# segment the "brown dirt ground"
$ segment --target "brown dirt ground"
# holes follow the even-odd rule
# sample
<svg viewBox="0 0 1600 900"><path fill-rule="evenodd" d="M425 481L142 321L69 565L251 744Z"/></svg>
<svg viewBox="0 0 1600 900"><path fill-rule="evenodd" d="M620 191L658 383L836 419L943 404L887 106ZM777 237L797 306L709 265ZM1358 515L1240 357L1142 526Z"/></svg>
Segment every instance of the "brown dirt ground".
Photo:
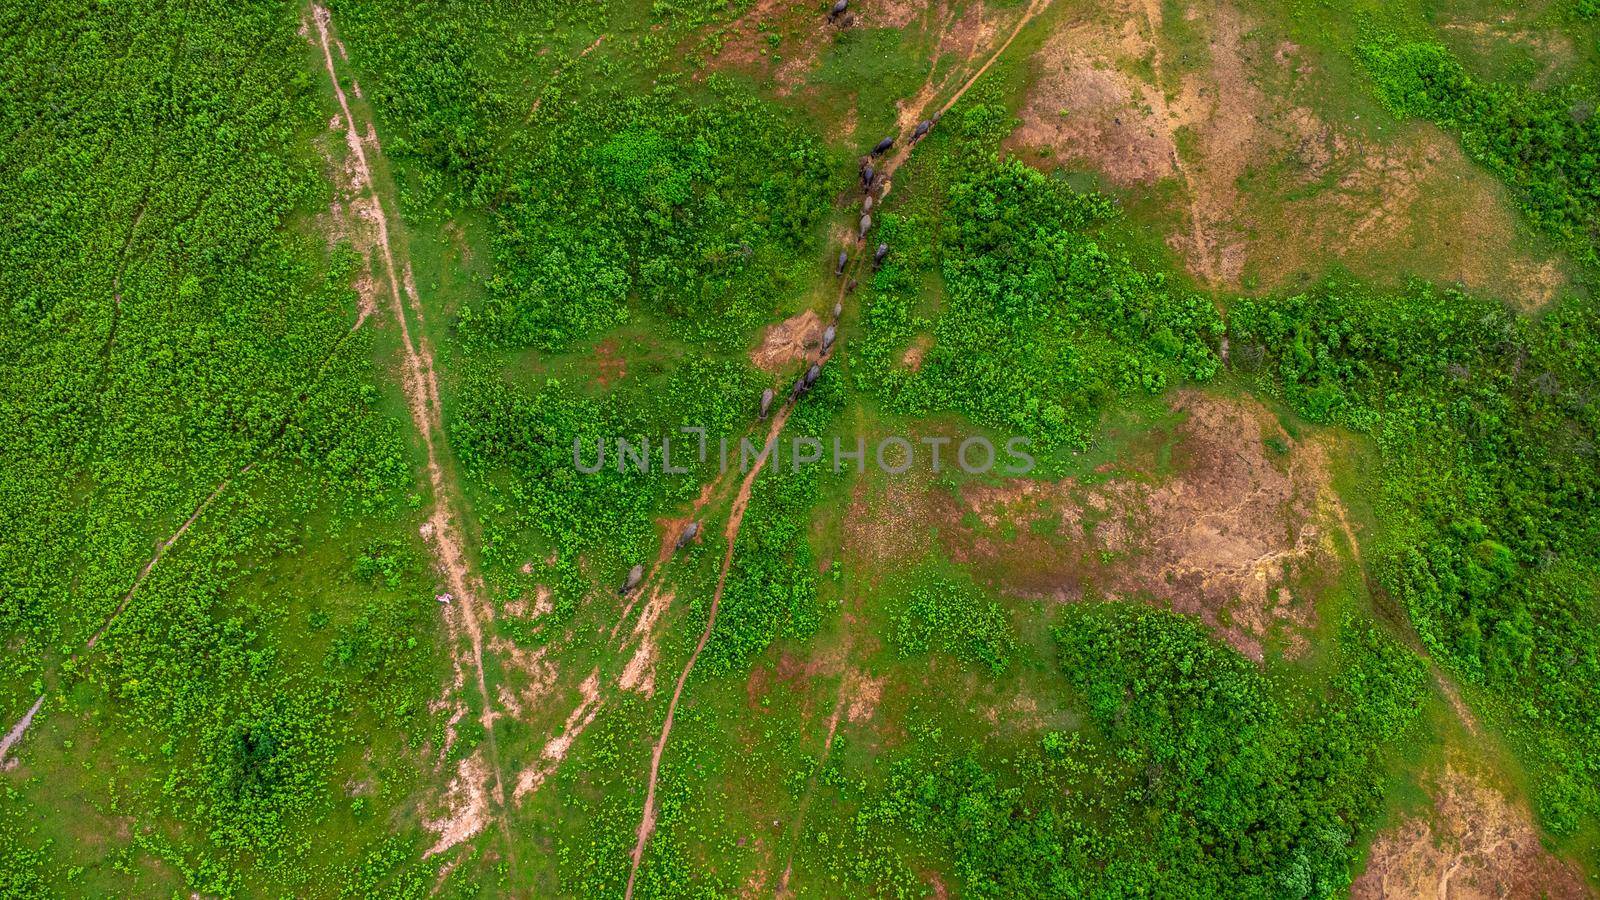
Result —
<svg viewBox="0 0 1600 900"><path fill-rule="evenodd" d="M920 371L927 353L933 347L933 339L931 335L923 334L914 338L901 357L901 364L907 369L912 372Z"/></svg>
<svg viewBox="0 0 1600 900"><path fill-rule="evenodd" d="M1029 159L1090 166L1121 187L1145 186L1170 179L1179 187L1172 209L1181 222L1168 239L1198 281L1217 288L1270 290L1323 272L1336 262L1363 276L1395 281L1406 273L1498 294L1531 308L1546 304L1569 280L1560 261L1527 248L1526 231L1499 182L1467 160L1455 141L1431 126L1410 125L1380 139L1362 135L1352 123L1329 122L1315 111L1320 93L1330 89L1311 55L1226 3L1188 8L1183 26L1199 33L1208 51L1198 61L1170 44L1157 0L1119 0L1114 10L1082 14L1062 20L1034 58L1036 79L1024 101L1020 126L1007 145Z"/></svg>
<svg viewBox="0 0 1600 900"><path fill-rule="evenodd" d="M480 833L489 819L489 784L491 777L489 767L485 761L482 747L458 763L457 772L448 785L441 802L442 810L439 816L424 819L423 826L438 836L433 846L424 853L424 858L442 853Z"/></svg>
<svg viewBox="0 0 1600 900"><path fill-rule="evenodd" d="M825 7L788 0L758 0L743 16L726 28L715 31L708 38L714 68L736 69L771 76L777 84L779 96L789 95L805 86L837 32L847 28L888 28L905 29L935 13L943 21L951 4L937 0L881 0L856 4L836 21L829 21ZM776 33L782 39L775 49L768 42L767 34Z"/></svg>
<svg viewBox="0 0 1600 900"><path fill-rule="evenodd" d="M562 728L547 741L535 762L519 772L512 799L519 802L529 793L537 790L548 777L559 767L577 738L594 721L604 701L600 691L599 672L595 669L579 686L579 701L567 718Z"/></svg>
<svg viewBox="0 0 1600 900"><path fill-rule="evenodd" d="M719 30L711 39L715 48L711 61L711 67L757 72L774 77L781 95L787 95L802 85L808 73L816 68L823 51L839 28L849 28L858 24L859 16L851 10L837 23L829 22L825 12L814 5L794 3L783 0L758 0L746 13L725 30ZM769 46L762 25L783 38L777 50Z"/></svg>
<svg viewBox="0 0 1600 900"><path fill-rule="evenodd" d="M619 353L617 339L611 338L598 343L595 350L596 366L596 380L603 389L625 377L627 372L626 360Z"/></svg>
<svg viewBox="0 0 1600 900"><path fill-rule="evenodd" d="M807 358L808 354L820 346L822 333L825 328L823 321L814 310L808 309L766 329L760 345L751 352L751 361L757 368L770 372L777 372L794 362Z"/></svg>
<svg viewBox="0 0 1600 900"><path fill-rule="evenodd" d="M1358 900L1386 898L1493 898L1516 897L1579 898L1592 897L1576 868L1549 853L1541 844L1528 811L1453 762L1434 777L1430 792L1434 800L1432 816L1412 818L1379 835L1372 848L1367 869L1353 884L1351 895Z"/></svg>

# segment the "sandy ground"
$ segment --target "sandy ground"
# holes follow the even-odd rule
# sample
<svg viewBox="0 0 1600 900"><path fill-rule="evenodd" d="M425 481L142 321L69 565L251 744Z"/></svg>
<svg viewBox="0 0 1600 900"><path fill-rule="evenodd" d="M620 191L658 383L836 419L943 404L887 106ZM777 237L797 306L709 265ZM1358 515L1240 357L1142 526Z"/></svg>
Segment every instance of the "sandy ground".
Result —
<svg viewBox="0 0 1600 900"><path fill-rule="evenodd" d="M514 799L520 801L528 794L538 789L559 766L570 750L574 741L594 720L604 702L600 692L599 672L595 669L579 687L581 699L566 720L560 732L550 738L544 746L537 761L520 773L514 791Z"/></svg>
<svg viewBox="0 0 1600 900"><path fill-rule="evenodd" d="M763 334L761 342L750 354L752 364L763 371L778 372L803 359L820 347L822 334L826 326L815 310L807 309L781 322L768 327Z"/></svg>

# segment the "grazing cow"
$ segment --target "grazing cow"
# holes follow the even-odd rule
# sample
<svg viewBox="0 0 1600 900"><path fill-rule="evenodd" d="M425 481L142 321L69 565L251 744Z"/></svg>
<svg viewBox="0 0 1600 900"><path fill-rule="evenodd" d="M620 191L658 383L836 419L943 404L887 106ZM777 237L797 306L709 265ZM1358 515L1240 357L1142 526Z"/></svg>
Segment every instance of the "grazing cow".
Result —
<svg viewBox="0 0 1600 900"><path fill-rule="evenodd" d="M836 19L846 11L848 7L848 0L838 0L833 5L830 11L830 18Z"/></svg>
<svg viewBox="0 0 1600 900"><path fill-rule="evenodd" d="M881 265L889 251L887 243L880 243L877 248L874 255L873 262L875 268Z"/></svg>
<svg viewBox="0 0 1600 900"><path fill-rule="evenodd" d="M675 551L680 550L693 539L698 534L699 528L699 522L690 522L683 530L678 539L675 546Z"/></svg>
<svg viewBox="0 0 1600 900"><path fill-rule="evenodd" d="M643 575L643 569L642 565L635 565L630 571L624 583L619 591L619 595L625 596L635 589L642 579Z"/></svg>
<svg viewBox="0 0 1600 900"><path fill-rule="evenodd" d="M760 406L759 419L764 421L769 413L775 396L773 390L769 387L764 390L761 397Z"/></svg>

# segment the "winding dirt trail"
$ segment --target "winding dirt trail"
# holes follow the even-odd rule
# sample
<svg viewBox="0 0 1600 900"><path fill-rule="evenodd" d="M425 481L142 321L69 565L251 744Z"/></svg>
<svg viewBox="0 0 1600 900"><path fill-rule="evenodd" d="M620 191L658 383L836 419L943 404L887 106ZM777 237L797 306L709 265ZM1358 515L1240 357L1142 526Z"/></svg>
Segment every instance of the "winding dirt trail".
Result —
<svg viewBox="0 0 1600 900"><path fill-rule="evenodd" d="M624 900L632 899L644 851L654 830L657 818L656 797L661 761L667 746L685 684L713 631L739 533L755 480L772 454L763 453L745 476L733 503L725 529L726 548L704 628L690 656L678 676L661 731L653 749L644 807L632 853ZM939 108L936 115L941 116L955 105L1009 47L1022 29L1047 8L1053 0L1032 0L1006 37ZM885 162L880 175L883 186L880 198L887 196L892 186L893 175L908 158L916 145L903 130L897 137L898 148ZM776 411L768 431L766 447L774 444L800 398L791 398ZM864 266L867 254L856 254L847 271L838 279L837 302L842 304L847 297L847 287ZM914 122L924 116L927 104L936 93L923 92L921 108L910 120ZM814 361L823 366L833 357L833 348L819 353ZM783 881L786 888L789 873L785 871ZM832 734L827 742L831 749Z"/></svg>
<svg viewBox="0 0 1600 900"><path fill-rule="evenodd" d="M342 87L334 59L331 16L327 8L314 4L311 9L327 77L344 119L346 142L374 229L392 314L399 327L404 359L402 385L412 420L425 449L427 474L434 505L424 530L451 597L444 610L452 635L459 630L466 635L475 684L479 697L493 801L502 810L497 819L505 839L507 858L515 868L515 846L504 811L505 793L494 722L497 715L485 678L482 620L493 620L493 610L485 604L483 582L470 566L456 508L463 503L459 487L444 461L442 416L432 350L425 333L423 310L408 262L402 280L391 240L391 230L366 152L367 143ZM414 336L407 317L415 317L418 329ZM370 121L365 131L375 134Z"/></svg>

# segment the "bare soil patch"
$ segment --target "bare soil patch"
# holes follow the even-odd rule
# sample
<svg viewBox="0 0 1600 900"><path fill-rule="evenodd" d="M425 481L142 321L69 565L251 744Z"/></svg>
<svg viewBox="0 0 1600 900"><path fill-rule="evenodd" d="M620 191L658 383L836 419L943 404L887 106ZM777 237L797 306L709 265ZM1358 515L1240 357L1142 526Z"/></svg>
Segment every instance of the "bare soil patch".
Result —
<svg viewBox="0 0 1600 900"><path fill-rule="evenodd" d="M442 853L480 833L489 819L489 792L490 770L484 758L483 748L480 748L459 762L456 773L448 785L442 802L443 810L439 816L423 820L424 827L438 836L436 842L424 854L424 858Z"/></svg>
<svg viewBox="0 0 1600 900"><path fill-rule="evenodd" d="M607 388L627 375L626 360L620 355L617 339L611 338L600 342L595 349L596 379L602 388Z"/></svg>
<svg viewBox="0 0 1600 900"><path fill-rule="evenodd" d="M1083 33L1086 26L1056 30L1037 56L1038 80L1029 91L1020 117L1022 123L1010 140L1013 146L1046 147L1058 158L1091 163L1117 185L1149 184L1174 175L1176 154L1168 124L1158 120L1156 109L1165 106L1156 87L1117 70L1105 55L1093 54L1085 48L1094 42Z"/></svg>
<svg viewBox="0 0 1600 900"><path fill-rule="evenodd" d="M927 353L933 347L933 339L931 335L924 334L916 337L903 353L900 362L906 369L912 372L920 371Z"/></svg>
<svg viewBox="0 0 1600 900"><path fill-rule="evenodd" d="M1413 818L1379 835L1372 848L1367 870L1354 881L1351 894L1357 900L1397 897L1463 900L1472 898L1539 897L1556 899L1592 897L1577 868L1549 853L1541 844L1528 811L1454 762L1434 777L1431 789L1434 802L1431 816Z"/></svg>
<svg viewBox="0 0 1600 900"><path fill-rule="evenodd" d="M599 672L595 669L579 687L580 700L567 718L562 729L546 742L537 760L519 774L513 795L514 800L519 801L529 793L538 789L542 784L559 766L570 750L577 737L594 721L603 703L599 687Z"/></svg>
<svg viewBox="0 0 1600 900"><path fill-rule="evenodd" d="M903 479L889 479L880 486L869 485L865 480L856 482L844 524L844 544L859 556L869 574L887 571L882 564L916 559L925 554L933 542L928 532L930 524L948 518L953 505L951 498L935 494L927 488L914 485Z"/></svg>
<svg viewBox="0 0 1600 900"><path fill-rule="evenodd" d="M815 310L807 309L784 321L768 327L764 333L760 345L751 352L751 361L757 368L770 372L777 372L794 363L804 359L819 347L825 326Z"/></svg>
<svg viewBox="0 0 1600 900"><path fill-rule="evenodd" d="M1347 528L1340 503L1330 486L1325 446L1316 441L1295 441L1282 431L1268 410L1251 401L1224 399L1192 391L1179 394L1173 406L1188 416L1177 428L1171 475L1157 479L1121 474L1097 483L1014 480L994 486L969 486L942 514L940 536L953 558L978 564L1009 590L1028 596L1076 600L1090 587L1113 596L1148 597L1196 618L1239 651L1259 661L1268 638L1281 638L1290 656L1309 648L1305 634L1316 625L1315 591L1338 557L1332 535Z"/></svg>
<svg viewBox="0 0 1600 900"><path fill-rule="evenodd" d="M777 82L780 96L791 93L803 84L808 74L815 69L823 51L837 29L852 27L859 23L855 11L848 12L840 21L830 22L824 9L808 4L789 3L784 0L757 0L745 14L725 29L719 30L711 38L715 51L711 60L712 67L743 70L770 76ZM781 36L775 48L768 38L769 33Z"/></svg>

